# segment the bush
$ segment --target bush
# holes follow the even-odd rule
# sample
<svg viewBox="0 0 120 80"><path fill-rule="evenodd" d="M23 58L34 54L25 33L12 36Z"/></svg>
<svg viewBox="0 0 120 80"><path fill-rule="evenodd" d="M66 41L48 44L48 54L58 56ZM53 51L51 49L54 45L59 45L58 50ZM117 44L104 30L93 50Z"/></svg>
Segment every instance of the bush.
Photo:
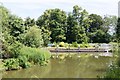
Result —
<svg viewBox="0 0 120 80"><path fill-rule="evenodd" d="M65 47L68 48L69 46L69 44L67 43L65 43Z"/></svg>
<svg viewBox="0 0 120 80"><path fill-rule="evenodd" d="M19 66L23 68L27 68L31 66L29 62L28 63L28 58L25 56L19 56L18 58L19 62Z"/></svg>
<svg viewBox="0 0 120 80"><path fill-rule="evenodd" d="M17 58L18 57L20 53L20 49L22 48L22 44L16 41L15 43L10 46L9 45L10 54L13 58Z"/></svg>
<svg viewBox="0 0 120 80"><path fill-rule="evenodd" d="M78 46L77 42L73 42L72 45L72 47L78 47Z"/></svg>
<svg viewBox="0 0 120 80"><path fill-rule="evenodd" d="M43 49L35 48L27 47L23 47L21 50L21 56L27 56L25 57L29 60L27 61L34 62L36 64L40 64L41 65L49 59L50 59L51 56L49 51Z"/></svg>
<svg viewBox="0 0 120 80"><path fill-rule="evenodd" d="M91 46L89 44L85 44L84 43L80 44L81 49L82 48L87 48Z"/></svg>
<svg viewBox="0 0 120 80"><path fill-rule="evenodd" d="M4 65L7 71L8 70L16 70L20 68L19 64L19 60L17 59L13 59L15 58L11 59L8 59L4 60Z"/></svg>
<svg viewBox="0 0 120 80"><path fill-rule="evenodd" d="M111 65L107 71L104 77L105 79L103 80L114 79L118 78L119 80L120 76L120 67L119 67L116 65Z"/></svg>
<svg viewBox="0 0 120 80"><path fill-rule="evenodd" d="M5 44L3 47L3 58L17 58L18 57L20 53L20 49L22 48L22 44L16 41L11 44Z"/></svg>
<svg viewBox="0 0 120 80"><path fill-rule="evenodd" d="M6 70L17 70L21 68L26 68L30 67L30 64L25 56L20 56L19 58L15 58L7 59L3 61L4 63L4 67L5 65Z"/></svg>
<svg viewBox="0 0 120 80"><path fill-rule="evenodd" d="M84 45L82 44L80 44L80 48L84 48Z"/></svg>
<svg viewBox="0 0 120 80"><path fill-rule="evenodd" d="M37 48L43 46L44 44L44 42L42 36L42 31L36 26L34 26L30 28L25 35L23 43L24 44L29 47Z"/></svg>
<svg viewBox="0 0 120 80"><path fill-rule="evenodd" d="M60 42L59 45L59 47L65 47L65 43L64 42Z"/></svg>

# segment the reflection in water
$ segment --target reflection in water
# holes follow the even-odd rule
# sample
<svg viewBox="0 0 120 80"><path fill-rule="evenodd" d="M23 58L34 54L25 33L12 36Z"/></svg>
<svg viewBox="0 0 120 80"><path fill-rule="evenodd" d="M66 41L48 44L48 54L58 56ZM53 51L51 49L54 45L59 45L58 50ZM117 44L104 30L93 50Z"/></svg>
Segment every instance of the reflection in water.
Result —
<svg viewBox="0 0 120 80"><path fill-rule="evenodd" d="M38 66L38 65L27 69L15 71L9 71L4 73L3 77L6 78L95 78L98 74L99 76L102 75L105 71L106 69L113 60L113 58L109 57L101 57L103 56L96 58L92 56L88 56L86 55L83 57L79 57L82 55L78 54L80 55L76 54L78 55L72 55L72 57L68 57L62 60L58 59L51 59L51 61L48 66L42 67Z"/></svg>

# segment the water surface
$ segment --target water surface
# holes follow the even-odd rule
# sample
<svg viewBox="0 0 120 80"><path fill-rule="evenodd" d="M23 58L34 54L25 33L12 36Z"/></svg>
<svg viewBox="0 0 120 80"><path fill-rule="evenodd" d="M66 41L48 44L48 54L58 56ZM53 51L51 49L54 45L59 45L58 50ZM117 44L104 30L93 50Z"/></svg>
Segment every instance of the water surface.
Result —
<svg viewBox="0 0 120 80"><path fill-rule="evenodd" d="M46 66L42 67L38 65L34 66L30 67L32 68L25 69L14 71L8 71L3 73L3 78L97 78L95 77L100 76L104 74L107 68L114 60L112 57L108 57L102 56L98 57L94 56L90 56L85 54L83 58L83 54L81 57L81 54L75 54L77 55L72 55L66 58L61 60L62 59L51 59L49 64L47 65L49 66Z"/></svg>

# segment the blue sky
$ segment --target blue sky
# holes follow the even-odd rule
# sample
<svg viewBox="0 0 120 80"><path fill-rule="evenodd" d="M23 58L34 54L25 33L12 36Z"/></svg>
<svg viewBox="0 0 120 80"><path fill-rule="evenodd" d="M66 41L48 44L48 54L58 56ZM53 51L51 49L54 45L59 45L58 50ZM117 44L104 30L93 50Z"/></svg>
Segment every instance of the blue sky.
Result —
<svg viewBox="0 0 120 80"><path fill-rule="evenodd" d="M118 13L118 1L120 0L110 0L112 1L108 0L0 0L0 2L2 2L4 6L8 8L11 12L11 13L15 14L20 17L25 18L29 16L29 17L37 19L46 9L50 9L59 8L67 12L71 12L72 11L72 7L75 5L79 5L80 6L84 9L86 9L89 13L93 13L98 14L103 16L104 15L116 15L117 17Z"/></svg>

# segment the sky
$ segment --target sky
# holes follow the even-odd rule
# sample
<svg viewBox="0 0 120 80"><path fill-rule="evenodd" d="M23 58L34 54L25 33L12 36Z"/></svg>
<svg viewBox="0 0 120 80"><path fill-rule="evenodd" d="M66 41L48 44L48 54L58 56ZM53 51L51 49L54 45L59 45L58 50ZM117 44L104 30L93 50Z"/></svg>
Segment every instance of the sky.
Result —
<svg viewBox="0 0 120 80"><path fill-rule="evenodd" d="M2 4L3 5L11 11L11 13L23 18L23 19L27 17L35 18L36 19L41 15L42 15L45 10L50 9L58 8L67 12L72 12L74 4L75 5L77 5L83 8L84 9L86 9L91 15L92 13L97 14L102 16L107 15L114 15L118 16L118 1L120 0L0 0L0 1Z"/></svg>

